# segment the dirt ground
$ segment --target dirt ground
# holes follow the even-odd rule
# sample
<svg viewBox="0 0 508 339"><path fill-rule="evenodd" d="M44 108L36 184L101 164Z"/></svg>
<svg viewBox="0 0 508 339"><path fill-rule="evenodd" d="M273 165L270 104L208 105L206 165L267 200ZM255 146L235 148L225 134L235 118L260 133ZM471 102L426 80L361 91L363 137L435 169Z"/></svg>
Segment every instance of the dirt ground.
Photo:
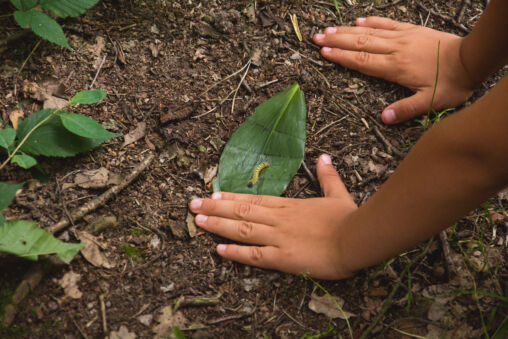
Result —
<svg viewBox="0 0 508 339"><path fill-rule="evenodd" d="M30 34L0 50L0 106L4 116L20 104L26 115L41 108L41 103L22 91L23 80L42 84L50 77L61 83L67 96L91 86L106 90L109 96L100 104L76 108L124 136L146 123L146 137L123 147L124 137L116 138L91 152L67 159L39 159L50 180L46 185L31 179L32 173L13 166L0 172L0 181L30 181L5 213L6 217L35 220L41 227L48 227L108 188L82 188L73 184L77 174L103 167L119 175L127 175L147 154L155 153L155 161L122 191L83 220L76 220L59 237L76 243L76 234L98 216L115 216L119 223L97 235L111 268L93 266L80 254L67 266L53 267L21 303L11 328L0 328L1 338L132 338L134 333L139 337L164 337L175 324L190 338L243 337L350 337L347 322L315 312L308 307L313 295L325 294L315 283L302 277L249 267L223 260L213 251L220 238L199 230L193 238L187 232L188 203L192 197L209 196L205 173L218 164L223 147L237 127L252 113L257 105L297 81L305 93L308 115L305 164L314 173L316 157L325 152L331 155L335 165L358 204L364 203L394 170L402 158L393 148L405 154L424 131L421 125L415 121L392 127L383 126L379 115L386 105L411 93L406 89L323 61L310 37L321 29L339 23L333 1L103 1L81 17L61 22L74 53L44 42L29 56L38 39ZM507 316L507 194L494 197L447 231L452 258L462 273L449 277L441 240L437 236L423 254L425 243L380 266L362 270L355 278L339 281L319 281L327 292L344 300L343 309L354 314L349 319L352 335L359 337L368 329L367 337L405 338L401 331L427 337L476 338L493 334ZM464 1L380 1L341 2L343 24L352 24L358 16L379 15L464 35L466 31L459 27L471 28L484 9L485 2L476 0L466 6L459 23L456 19ZM0 299L11 294L33 264L12 259L0 261ZM302 166L284 196L303 198L319 196L321 191ZM57 282L70 271L80 275L76 284L83 295L73 298ZM0 36L9 36L19 31L11 17L0 17ZM238 86L243 72L219 82L243 67L252 56L253 63L233 102L231 93ZM303 41L297 39L288 14L297 14ZM475 100L494 84L499 74L484 84L474 95ZM13 12L8 3L0 3L0 14ZM17 71L28 56L28 62L18 76ZM174 315L171 310L178 301L181 305ZM381 310L384 316L374 321Z"/></svg>

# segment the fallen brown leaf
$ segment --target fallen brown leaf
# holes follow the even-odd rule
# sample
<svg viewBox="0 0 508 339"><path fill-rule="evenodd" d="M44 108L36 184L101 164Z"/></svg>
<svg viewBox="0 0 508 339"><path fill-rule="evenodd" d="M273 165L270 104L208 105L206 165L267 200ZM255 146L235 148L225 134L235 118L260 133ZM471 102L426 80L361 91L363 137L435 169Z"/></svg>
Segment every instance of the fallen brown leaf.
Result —
<svg viewBox="0 0 508 339"><path fill-rule="evenodd" d="M171 305L165 307L161 310L161 314L158 316L157 321L159 324L152 329L155 334L154 339L172 338L173 332L173 327L176 326L181 329L187 325L188 321L183 314L179 311L173 313L173 308Z"/></svg>
<svg viewBox="0 0 508 339"><path fill-rule="evenodd" d="M79 186L83 188L102 188L111 185L119 184L121 179L119 175L111 172L102 166L101 168L76 174L74 180L74 184Z"/></svg>
<svg viewBox="0 0 508 339"><path fill-rule="evenodd" d="M68 271L60 280L57 280L57 282L64 290L65 295L73 299L78 299L82 297L82 293L77 285L77 284L81 277L81 275L72 271Z"/></svg>
<svg viewBox="0 0 508 339"><path fill-rule="evenodd" d="M115 265L109 261L106 257L102 252L99 247L105 248L105 246L98 241L96 237L85 231L78 232L78 239L86 244L81 250L81 253L86 260L93 265L97 267L103 267L109 269L115 267Z"/></svg>
<svg viewBox="0 0 508 339"><path fill-rule="evenodd" d="M194 220L194 216L192 213L188 212L186 219L187 226L189 234L190 237L192 238L196 236L197 230Z"/></svg>
<svg viewBox="0 0 508 339"><path fill-rule="evenodd" d="M124 325L121 325L118 331L114 331L110 332L109 338L112 339L134 339L136 338L136 334L133 332L129 332L128 328Z"/></svg>
<svg viewBox="0 0 508 339"><path fill-rule="evenodd" d="M343 310L344 301L340 297L334 296L333 297L338 305L338 307L329 295L318 296L317 294L313 293L309 302L308 306L313 312L324 314L330 318L348 319L353 316L355 316L354 314Z"/></svg>
<svg viewBox="0 0 508 339"><path fill-rule="evenodd" d="M17 130L18 126L18 119L24 117L24 113L22 109L15 109L9 113L9 119L14 129Z"/></svg>
<svg viewBox="0 0 508 339"><path fill-rule="evenodd" d="M144 137L146 133L146 123L144 122L139 122L134 130L130 131L129 133L124 136L124 143L122 147L124 147L137 141Z"/></svg>

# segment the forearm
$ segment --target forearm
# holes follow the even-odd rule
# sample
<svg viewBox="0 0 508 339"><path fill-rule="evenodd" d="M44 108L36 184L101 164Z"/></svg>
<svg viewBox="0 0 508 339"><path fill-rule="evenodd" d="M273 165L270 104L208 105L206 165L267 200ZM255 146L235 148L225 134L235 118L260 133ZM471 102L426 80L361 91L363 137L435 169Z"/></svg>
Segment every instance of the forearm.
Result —
<svg viewBox="0 0 508 339"><path fill-rule="evenodd" d="M341 251L349 270L355 270L378 263L426 239L452 224L462 216L508 184L508 142L507 138L508 124L508 76L479 101L458 113L445 119L425 133L391 177L367 203L350 215L341 234L340 245Z"/></svg>
<svg viewBox="0 0 508 339"><path fill-rule="evenodd" d="M492 0L489 4L471 32L463 39L460 49L460 57L464 67L471 78L470 80L476 85L480 84L482 81L505 65L508 61L508 20L506 20L508 13L508 1L504 0Z"/></svg>

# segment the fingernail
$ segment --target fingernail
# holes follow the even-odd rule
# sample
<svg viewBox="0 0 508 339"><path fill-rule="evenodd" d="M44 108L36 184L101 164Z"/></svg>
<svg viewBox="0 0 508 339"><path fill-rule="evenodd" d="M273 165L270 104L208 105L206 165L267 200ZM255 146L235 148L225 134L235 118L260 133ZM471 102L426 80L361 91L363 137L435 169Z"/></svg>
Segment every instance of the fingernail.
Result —
<svg viewBox="0 0 508 339"><path fill-rule="evenodd" d="M331 48L329 47L323 47L322 50L323 52L327 53L331 51Z"/></svg>
<svg viewBox="0 0 508 339"><path fill-rule="evenodd" d="M325 33L329 34L333 34L337 32L337 29L334 27L329 27L325 29Z"/></svg>
<svg viewBox="0 0 508 339"><path fill-rule="evenodd" d="M320 34L315 34L314 36L316 40L323 40L325 36L326 35L322 34L318 33Z"/></svg>
<svg viewBox="0 0 508 339"><path fill-rule="evenodd" d="M208 216L202 215L203 214L198 214L197 216L196 214L195 220L198 225L203 225L205 224L207 219L208 219Z"/></svg>
<svg viewBox="0 0 508 339"><path fill-rule="evenodd" d="M332 163L332 161L329 155L325 154L323 154L322 156L321 154L321 159L322 163L326 164L327 165L331 165Z"/></svg>
<svg viewBox="0 0 508 339"><path fill-rule="evenodd" d="M212 194L211 198L214 200L219 200L223 197L222 196L220 192L216 192Z"/></svg>
<svg viewBox="0 0 508 339"><path fill-rule="evenodd" d="M384 122L389 124L391 123L395 123L396 121L396 117L395 113L393 109L389 108L390 109L386 109L382 114L382 115Z"/></svg>
<svg viewBox="0 0 508 339"><path fill-rule="evenodd" d="M366 22L366 18L362 17L358 18L357 19L357 24L362 24Z"/></svg>
<svg viewBox="0 0 508 339"><path fill-rule="evenodd" d="M197 210L198 209L202 206L202 200L200 199L195 199L191 201L190 205L191 209Z"/></svg>
<svg viewBox="0 0 508 339"><path fill-rule="evenodd" d="M226 250L226 245L222 244L218 244L216 249L219 254L224 254Z"/></svg>

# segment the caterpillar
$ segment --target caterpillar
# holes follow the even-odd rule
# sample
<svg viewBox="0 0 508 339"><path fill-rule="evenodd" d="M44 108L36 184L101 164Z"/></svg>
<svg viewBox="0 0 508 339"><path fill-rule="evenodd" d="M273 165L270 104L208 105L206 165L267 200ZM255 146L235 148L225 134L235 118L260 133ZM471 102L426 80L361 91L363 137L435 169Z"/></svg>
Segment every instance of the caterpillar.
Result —
<svg viewBox="0 0 508 339"><path fill-rule="evenodd" d="M265 162L263 162L261 163L255 167L252 177L248 184L248 187L251 187L256 184L259 178L259 176L262 170L268 167L269 167L269 163Z"/></svg>

